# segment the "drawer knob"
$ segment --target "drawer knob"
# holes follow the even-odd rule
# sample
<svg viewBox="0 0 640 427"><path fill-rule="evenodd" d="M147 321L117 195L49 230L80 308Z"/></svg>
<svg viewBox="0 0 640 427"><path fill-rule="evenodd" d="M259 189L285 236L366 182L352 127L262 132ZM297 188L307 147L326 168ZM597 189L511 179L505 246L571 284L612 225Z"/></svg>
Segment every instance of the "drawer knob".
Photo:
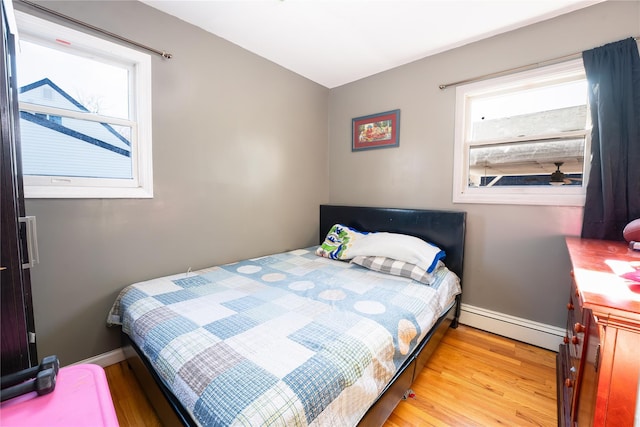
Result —
<svg viewBox="0 0 640 427"><path fill-rule="evenodd" d="M570 311L574 310L574 306L571 302L567 304L567 309Z"/></svg>
<svg viewBox="0 0 640 427"><path fill-rule="evenodd" d="M577 345L578 345L580 341L578 337L574 335L571 340L572 344Z"/></svg>
<svg viewBox="0 0 640 427"><path fill-rule="evenodd" d="M585 326L579 323L577 323L574 325L574 329L575 333L581 333L585 332L586 329Z"/></svg>
<svg viewBox="0 0 640 427"><path fill-rule="evenodd" d="M565 381L565 385L567 388L571 388L573 386L573 382L570 378L566 378Z"/></svg>

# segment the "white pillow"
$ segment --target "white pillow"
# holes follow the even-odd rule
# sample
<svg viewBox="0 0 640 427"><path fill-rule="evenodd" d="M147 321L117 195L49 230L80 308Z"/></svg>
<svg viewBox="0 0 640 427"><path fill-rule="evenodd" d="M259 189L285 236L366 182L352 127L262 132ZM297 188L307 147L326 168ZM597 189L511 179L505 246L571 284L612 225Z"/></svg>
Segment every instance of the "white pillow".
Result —
<svg viewBox="0 0 640 427"><path fill-rule="evenodd" d="M343 259L349 259L359 256L379 256L407 262L416 265L430 273L434 270L439 260L445 257L445 252L436 246L426 242L416 237L401 234L382 232L366 234L352 242L348 248L344 252Z"/></svg>

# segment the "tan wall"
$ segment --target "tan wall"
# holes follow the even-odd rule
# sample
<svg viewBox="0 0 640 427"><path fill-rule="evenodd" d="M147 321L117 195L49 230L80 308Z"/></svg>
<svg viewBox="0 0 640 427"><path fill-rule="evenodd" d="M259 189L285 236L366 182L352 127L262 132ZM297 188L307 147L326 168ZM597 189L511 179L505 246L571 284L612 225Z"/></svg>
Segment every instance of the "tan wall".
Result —
<svg viewBox="0 0 640 427"><path fill-rule="evenodd" d="M174 55L171 61L153 57L153 157L155 196L152 200L27 200L27 214L37 216L41 263L32 270L35 317L39 356L56 353L64 365L120 347L119 331L105 328L107 312L120 289L132 282L317 243L318 205L328 200L327 165L327 116L328 90L226 41L140 3L128 1L100 2L46 2L45 6ZM16 2L17 9L30 11Z"/></svg>
<svg viewBox="0 0 640 427"><path fill-rule="evenodd" d="M332 90L329 102L329 148L330 198L331 203L464 210L468 215L463 303L563 328L566 320L565 302L568 298L570 265L563 236L580 234L583 208L503 205L452 204L455 87L440 91L438 85L483 75L567 55L632 36L640 36L640 2L608 1L579 11L427 58ZM350 136L351 118L393 109L401 109L400 147L352 153Z"/></svg>

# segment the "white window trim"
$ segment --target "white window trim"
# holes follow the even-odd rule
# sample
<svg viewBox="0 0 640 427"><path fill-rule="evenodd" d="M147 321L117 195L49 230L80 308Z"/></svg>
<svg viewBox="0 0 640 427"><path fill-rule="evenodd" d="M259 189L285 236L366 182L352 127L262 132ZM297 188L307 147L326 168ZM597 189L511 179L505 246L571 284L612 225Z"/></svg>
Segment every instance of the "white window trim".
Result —
<svg viewBox="0 0 640 427"><path fill-rule="evenodd" d="M542 81L550 76L555 80L557 76L565 74L569 77L580 73L585 74L582 60L578 59L515 74L458 86L456 90L456 96L453 192L452 197L453 203L475 203L498 204L573 206L584 206L587 181L589 174L590 161L585 161L582 186L556 186L542 187L538 186L498 187L469 187L469 151L464 132L467 128L466 117L468 98L499 89L505 90L522 85L523 80L533 80ZM590 129L586 129L585 143L585 159L590 159Z"/></svg>
<svg viewBox="0 0 640 427"><path fill-rule="evenodd" d="M152 129L152 107L151 58L148 54L48 21L17 11L15 12L21 39L29 40L29 35L38 36L52 34L72 42L75 46L93 51L98 49L103 57L125 58L127 62L133 62L135 79L132 79L131 102L135 104L136 115L133 119L136 124L132 126L131 157L136 160L132 163L133 180L96 179L72 177L45 177L23 176L25 198L153 198ZM115 123L117 119L109 118L109 123Z"/></svg>

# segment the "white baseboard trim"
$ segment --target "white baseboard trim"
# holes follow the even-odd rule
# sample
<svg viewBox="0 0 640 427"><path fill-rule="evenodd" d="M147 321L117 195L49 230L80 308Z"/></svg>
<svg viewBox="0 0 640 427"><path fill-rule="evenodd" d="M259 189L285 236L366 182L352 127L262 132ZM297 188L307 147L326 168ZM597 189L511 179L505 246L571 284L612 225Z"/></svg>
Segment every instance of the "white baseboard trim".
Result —
<svg viewBox="0 0 640 427"><path fill-rule="evenodd" d="M85 359L72 364L72 365L83 364L95 364L103 367L103 368L120 362L126 359L122 348L119 348L87 359Z"/></svg>
<svg viewBox="0 0 640 427"><path fill-rule="evenodd" d="M565 334L565 330L554 326L544 324L473 306L465 304L461 304L461 312L459 322L463 324L540 347L557 352Z"/></svg>

